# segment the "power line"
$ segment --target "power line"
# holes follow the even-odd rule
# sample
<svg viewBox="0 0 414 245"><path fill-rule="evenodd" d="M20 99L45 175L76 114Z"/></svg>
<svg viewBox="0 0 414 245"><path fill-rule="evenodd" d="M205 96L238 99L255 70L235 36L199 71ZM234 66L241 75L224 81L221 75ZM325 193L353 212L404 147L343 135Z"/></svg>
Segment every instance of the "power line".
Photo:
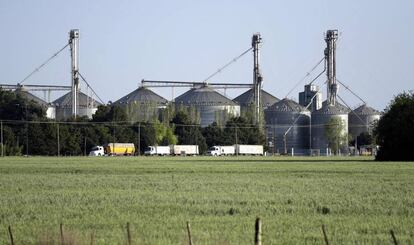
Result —
<svg viewBox="0 0 414 245"><path fill-rule="evenodd" d="M219 73L221 73L222 70L226 68L230 65L235 62L247 53L253 49L253 47L250 48L238 56L234 58L229 62L227 63L205 79L203 81L204 83L208 81L209 79L213 77Z"/></svg>
<svg viewBox="0 0 414 245"><path fill-rule="evenodd" d="M21 84L27 80L29 78L35 73L39 71L42 67L49 63L53 58L57 57L57 55L63 51L66 47L70 45L70 43L67 44L57 52L54 54L52 56L39 66L33 71L28 75L21 81L20 82L19 84Z"/></svg>
<svg viewBox="0 0 414 245"><path fill-rule="evenodd" d="M100 101L102 104L105 104L103 101L94 90L82 75L79 71L78 73L79 75L82 79L92 91L95 95Z"/></svg>
<svg viewBox="0 0 414 245"><path fill-rule="evenodd" d="M286 94L285 98L287 98L297 87L298 86L309 76L310 76L313 71L325 60L325 57L324 57L308 72L307 72L305 76L297 82L291 90ZM311 83L316 80L319 76L325 72L326 68L326 66L324 70L324 71L319 74L315 79L313 79Z"/></svg>

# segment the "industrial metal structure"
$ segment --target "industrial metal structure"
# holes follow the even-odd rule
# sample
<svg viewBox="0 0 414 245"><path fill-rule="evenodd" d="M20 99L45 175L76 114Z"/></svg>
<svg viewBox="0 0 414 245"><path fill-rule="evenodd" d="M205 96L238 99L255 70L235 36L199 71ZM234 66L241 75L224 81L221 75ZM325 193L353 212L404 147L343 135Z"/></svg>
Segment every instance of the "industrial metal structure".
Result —
<svg viewBox="0 0 414 245"><path fill-rule="evenodd" d="M349 113L348 115L349 119L349 127L348 125L349 130L348 130L353 139L357 139L357 138L361 133L365 133L372 134L373 124L380 119L381 115L382 114L378 111L370 107L365 104L363 104Z"/></svg>
<svg viewBox="0 0 414 245"><path fill-rule="evenodd" d="M25 91L23 87L22 88L16 89L15 92L16 93L25 98L26 98L27 101L31 101L37 104L42 108L44 109L46 113L46 117L51 119L55 119L55 106L51 103L49 103L31 93L26 90Z"/></svg>
<svg viewBox="0 0 414 245"><path fill-rule="evenodd" d="M97 111L98 107L101 103L97 101L93 98L79 91L75 94L77 94L77 103L76 116L85 116L92 119L92 115ZM75 114L73 114L73 93L69 92L54 101L53 100L53 104L56 108L56 120L63 120L68 118L75 117Z"/></svg>
<svg viewBox="0 0 414 245"><path fill-rule="evenodd" d="M322 94L320 90L319 91L319 86L313 84L309 84L304 86L304 91L299 93L299 104L306 107L307 106L311 103L310 107L309 108L311 112L318 110L322 107Z"/></svg>
<svg viewBox="0 0 414 245"><path fill-rule="evenodd" d="M79 49L78 51L79 43L79 30L75 29L74 29L69 32L69 40L71 55L71 76L72 86L71 90L72 108L72 116L76 117L78 114L78 98L79 86L78 59Z"/></svg>
<svg viewBox="0 0 414 245"><path fill-rule="evenodd" d="M255 93L254 89L250 89L233 99L233 101L237 102L240 106L242 115L254 105L254 101L255 101L254 97L254 93ZM276 97L262 89L261 88L260 95L260 104L262 108L262 109L266 109L272 105L281 100Z"/></svg>
<svg viewBox="0 0 414 245"><path fill-rule="evenodd" d="M343 129L341 133L343 138L347 138L348 130L348 114L350 110L337 102L337 98L338 86L336 80L336 43L338 36L338 30L328 30L325 39L327 46L325 50L325 56L327 71L327 99L319 110L313 111L311 115L311 128L312 142L311 147L314 149L319 149L322 154L324 153L328 154L329 150L329 142L326 136L326 126L333 121L330 121L335 118L340 119L342 122ZM340 145L346 145L342 152L347 151L347 142L334 142Z"/></svg>
<svg viewBox="0 0 414 245"><path fill-rule="evenodd" d="M268 141L272 143L274 153L297 154L301 155L308 154L309 150L310 120L310 111L296 102L286 98L275 103L264 111L267 124L267 129Z"/></svg>
<svg viewBox="0 0 414 245"><path fill-rule="evenodd" d="M123 108L128 116L128 120L135 122L140 121L138 122L150 121L151 119L158 118L160 110L165 109L168 103L168 100L157 94L144 86L140 86L140 87L127 95L114 102L113 105L119 106Z"/></svg>
<svg viewBox="0 0 414 245"><path fill-rule="evenodd" d="M263 77L262 77L259 65L260 51L260 46L259 46L262 40L260 33L257 33L253 35L252 40L253 54L254 58L253 79L254 103L255 107L255 119L256 125L260 125L261 115L261 94Z"/></svg>
<svg viewBox="0 0 414 245"><path fill-rule="evenodd" d="M220 125L224 124L226 120L231 117L235 117L240 115L240 106L234 102L230 99L219 93L212 88L207 85L201 85L203 86L193 88L181 95L175 98L174 102L177 109L183 107L190 110L192 109L196 112L199 117L199 122L202 127L205 127L209 125L214 122L216 122Z"/></svg>

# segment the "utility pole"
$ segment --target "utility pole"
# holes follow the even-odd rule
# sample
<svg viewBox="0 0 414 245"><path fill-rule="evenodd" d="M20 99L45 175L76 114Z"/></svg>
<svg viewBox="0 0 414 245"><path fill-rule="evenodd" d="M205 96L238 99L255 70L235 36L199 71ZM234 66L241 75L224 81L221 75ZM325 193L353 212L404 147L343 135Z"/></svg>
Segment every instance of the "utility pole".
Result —
<svg viewBox="0 0 414 245"><path fill-rule="evenodd" d="M57 155L59 158L60 154L60 136L59 127L59 123L57 123Z"/></svg>
<svg viewBox="0 0 414 245"><path fill-rule="evenodd" d="M25 116L26 120L25 118L26 122L26 156L30 155L28 154L29 150L28 145L29 147L28 140L28 132L29 134L28 125L28 117L27 112L28 114L27 101L25 104Z"/></svg>
<svg viewBox="0 0 414 245"><path fill-rule="evenodd" d="M71 55L71 76L72 86L71 90L72 96L72 115L76 118L78 113L77 109L78 101L79 79L78 69L78 65L79 57L78 59L79 49L79 31L78 29L74 29L70 31L69 35L69 39Z"/></svg>
<svg viewBox="0 0 414 245"><path fill-rule="evenodd" d="M262 81L263 79L260 70L259 66L260 50L260 44L262 40L260 33L257 33L253 35L252 40L252 44L254 60L253 79L254 104L255 108L255 121L256 125L260 126L261 114L260 116L261 108L261 95Z"/></svg>

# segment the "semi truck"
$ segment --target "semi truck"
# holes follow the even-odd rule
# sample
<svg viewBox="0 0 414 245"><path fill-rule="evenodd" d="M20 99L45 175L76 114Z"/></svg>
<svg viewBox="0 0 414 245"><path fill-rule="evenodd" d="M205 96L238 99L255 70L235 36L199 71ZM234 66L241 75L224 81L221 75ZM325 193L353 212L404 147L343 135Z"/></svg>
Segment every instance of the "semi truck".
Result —
<svg viewBox="0 0 414 245"><path fill-rule="evenodd" d="M231 155L235 155L236 146L213 146L209 148L207 154L213 156L220 156Z"/></svg>
<svg viewBox="0 0 414 245"><path fill-rule="evenodd" d="M263 146L261 145L235 145L231 146L216 146L210 147L207 153L209 155L215 156L232 155L263 155Z"/></svg>
<svg viewBox="0 0 414 245"><path fill-rule="evenodd" d="M149 146L145 149L144 154L147 155L156 155L161 156L170 155L170 146Z"/></svg>
<svg viewBox="0 0 414 245"><path fill-rule="evenodd" d="M125 155L126 156L135 154L135 147L133 143L109 143L102 146L96 146L92 148L89 154L91 156L104 156L104 155L108 156L112 156Z"/></svg>

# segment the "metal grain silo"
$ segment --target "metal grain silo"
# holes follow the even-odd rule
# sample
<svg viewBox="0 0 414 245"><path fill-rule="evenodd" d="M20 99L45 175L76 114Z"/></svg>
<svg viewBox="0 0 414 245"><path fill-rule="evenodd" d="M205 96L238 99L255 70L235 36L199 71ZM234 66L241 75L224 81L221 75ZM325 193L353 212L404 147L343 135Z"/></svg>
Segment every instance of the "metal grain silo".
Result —
<svg viewBox="0 0 414 245"><path fill-rule="evenodd" d="M98 107L98 106L102 104L91 97L79 91L77 93L77 116L87 116L88 118L92 118L92 115L96 112ZM72 104L72 92L70 92L57 99L53 103L56 108L56 120L62 120L73 117Z"/></svg>
<svg viewBox="0 0 414 245"><path fill-rule="evenodd" d="M151 90L143 86L142 86L125 96L114 102L113 104L121 107L125 109L127 115L129 120L136 122L137 121L150 121L151 119L158 118L160 110L165 109L169 101Z"/></svg>
<svg viewBox="0 0 414 245"><path fill-rule="evenodd" d="M239 104L241 109L241 113L243 114L251 108L254 102L254 89L250 89L238 96L234 99L232 100ZM263 90L261 90L261 95L260 100L261 98L261 104L264 110L265 109L269 107L280 100L278 98Z"/></svg>
<svg viewBox="0 0 414 245"><path fill-rule="evenodd" d="M22 89L16 89L16 93L25 98L29 101L32 101L36 103L45 110L46 114L46 117L50 119L55 119L55 106L51 103L49 103L40 98L33 94L21 88Z"/></svg>
<svg viewBox="0 0 414 245"><path fill-rule="evenodd" d="M381 115L382 114L378 111L370 107L365 104L363 104L348 114L349 120L349 134L353 137L351 138L355 139L362 133L367 133L371 134L374 122L379 120Z"/></svg>
<svg viewBox="0 0 414 245"><path fill-rule="evenodd" d="M219 93L207 85L202 86L197 88L193 88L181 95L175 98L175 104L176 108L185 107L189 109L194 109L199 116L199 122L202 127L205 127L214 122L223 125L227 119L231 117L235 117L240 115L240 107L239 105L223 95Z"/></svg>
<svg viewBox="0 0 414 245"><path fill-rule="evenodd" d="M275 153L286 153L303 155L309 153L310 111L296 102L286 98L275 103L265 110L265 117L267 124L267 130L270 137L269 141L273 142Z"/></svg>
<svg viewBox="0 0 414 245"><path fill-rule="evenodd" d="M326 136L326 127L330 122L332 118L338 118L342 120L344 128L343 129L342 134L346 136L348 133L348 114L350 111L347 107L337 102L333 105L328 103L324 101L321 109L312 112L311 117L311 134L312 142L311 149L319 149L321 154L327 154L328 144L328 140ZM348 150L345 148L340 151L345 152ZM347 146L347 142L339 142L343 143Z"/></svg>

